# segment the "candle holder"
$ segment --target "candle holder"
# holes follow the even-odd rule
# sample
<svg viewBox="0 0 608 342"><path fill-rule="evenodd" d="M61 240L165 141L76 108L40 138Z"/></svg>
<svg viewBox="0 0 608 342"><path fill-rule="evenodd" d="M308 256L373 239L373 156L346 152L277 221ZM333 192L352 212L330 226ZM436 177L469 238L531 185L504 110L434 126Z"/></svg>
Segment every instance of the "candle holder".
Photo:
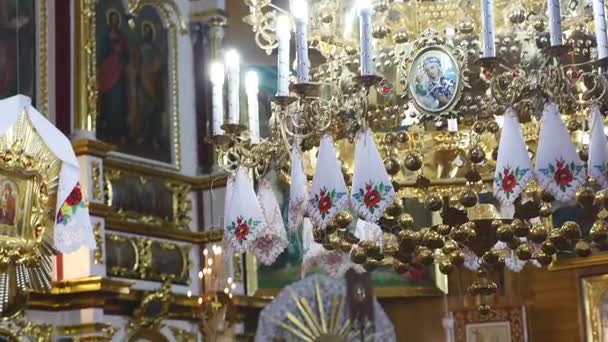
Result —
<svg viewBox="0 0 608 342"><path fill-rule="evenodd" d="M490 71L494 71L497 67L499 64L499 59L496 57L482 57L477 60L477 65L478 65Z"/></svg>
<svg viewBox="0 0 608 342"><path fill-rule="evenodd" d="M297 94L300 98L305 97L317 97L319 94L320 84L318 83L306 82L304 83L295 83L290 85L290 90Z"/></svg>
<svg viewBox="0 0 608 342"><path fill-rule="evenodd" d="M274 101L279 105L280 109L278 116L280 121L281 133L288 146L288 138L306 139L318 133L325 131L330 127L332 117L328 102L320 98L319 93L321 83L304 82L306 83L296 83L290 85L290 89L298 96L294 97L275 97ZM288 110L289 105L297 100L297 107L293 110Z"/></svg>

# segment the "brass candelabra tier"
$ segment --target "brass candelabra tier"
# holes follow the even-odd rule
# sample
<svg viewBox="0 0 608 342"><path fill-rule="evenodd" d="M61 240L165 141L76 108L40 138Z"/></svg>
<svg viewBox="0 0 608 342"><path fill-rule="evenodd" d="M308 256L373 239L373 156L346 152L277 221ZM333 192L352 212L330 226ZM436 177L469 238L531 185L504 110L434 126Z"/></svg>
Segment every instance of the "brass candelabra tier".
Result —
<svg viewBox="0 0 608 342"><path fill-rule="evenodd" d="M307 45L321 53L323 60L311 69L312 83L292 86L294 97L281 98L273 113L277 132L287 144L299 143L313 162L305 167L310 177L314 168L314 157L321 133L330 132L335 140L345 179L349 184L353 167L352 140L363 124L373 129L388 173L397 192L397 199L378 223L384 233L383 241L358 240L352 233L353 219L348 212L341 212L327 229L313 229L314 240L328 249L350 253L352 261L370 271L387 262L401 275L413 268L438 263L440 271L447 274L464 263L466 253L477 258L478 278L469 288L470 293L484 297L494 293L497 287L487 274L503 269L507 260L533 261L547 267L557 253L564 252L583 257L608 247L608 193L590 178L576 193L576 200L568 203L556 200L549 191L532 182L514 203L513 218L503 219L492 194L498 147L504 112L510 108L515 109L531 159L535 158L539 135L540 117L546 102L555 102L583 162L588 159L589 109L594 104L605 114L607 81L604 72L605 59L598 62L591 10L580 3L562 2L564 46L550 46L546 1L495 1L496 20L496 58L481 58L480 25L481 14L477 3L462 1L373 1L374 66L378 77L361 85L354 5L352 1L320 0L311 5ZM258 46L269 52L277 46L274 26L278 15L287 12L266 1L246 2L251 12L244 20L252 26ZM418 199L427 211L438 214L432 225L420 229L405 204L409 198ZM564 206L570 206L577 216L558 226L554 221L555 210ZM424 86L429 79L434 80L433 89ZM246 158L249 152L236 151ZM482 305L479 310L488 311L488 306ZM438 69L426 68L432 63Z"/></svg>

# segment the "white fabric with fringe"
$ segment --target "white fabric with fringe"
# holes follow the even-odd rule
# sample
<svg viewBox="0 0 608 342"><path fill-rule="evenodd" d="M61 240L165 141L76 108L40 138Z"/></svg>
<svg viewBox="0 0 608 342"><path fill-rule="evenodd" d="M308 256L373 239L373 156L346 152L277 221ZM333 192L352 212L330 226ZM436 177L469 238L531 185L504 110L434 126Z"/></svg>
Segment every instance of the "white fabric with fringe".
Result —
<svg viewBox="0 0 608 342"><path fill-rule="evenodd" d="M590 131L588 169L589 176L595 179L602 188L608 187L608 141L605 134L602 116L597 105L594 105L591 110L590 127Z"/></svg>
<svg viewBox="0 0 608 342"><path fill-rule="evenodd" d="M307 211L308 215L316 226L324 229L333 219L338 213L348 205L348 200L347 187L345 183L341 169L341 165L337 158L333 140L329 134L324 134L321 139L317 163L307 207Z"/></svg>
<svg viewBox="0 0 608 342"><path fill-rule="evenodd" d="M258 185L258 199L264 220L263 227L252 245L251 250L259 261L265 265L271 265L276 259L285 249L289 245L279 204L271 185L266 179L261 179Z"/></svg>
<svg viewBox="0 0 608 342"><path fill-rule="evenodd" d="M239 167L235 176L232 193L230 197L229 207L224 225L225 240L233 247L236 252L241 253L245 252L251 245L255 241L263 226L264 219L251 181L244 167Z"/></svg>
<svg viewBox="0 0 608 342"><path fill-rule="evenodd" d="M509 207L521 193L533 177L532 164L528 152L515 111L510 107L504 115L504 119L499 146L494 178L493 191L494 196L499 200L503 207Z"/></svg>
<svg viewBox="0 0 608 342"><path fill-rule="evenodd" d="M568 132L561 118L556 103L551 102L545 105L540 129L535 168L535 176L539 183L559 200L563 201L573 199L578 189L585 183L586 175L583 164L579 156Z"/></svg>
<svg viewBox="0 0 608 342"><path fill-rule="evenodd" d="M358 132L355 142L355 153L353 179L350 198L351 206L360 217L370 222L377 222L388 206L392 204L395 199L395 191L375 143L371 129Z"/></svg>
<svg viewBox="0 0 608 342"><path fill-rule="evenodd" d="M306 206L308 198L308 189L307 178L304 170L304 166L302 158L302 153L298 143L294 143L291 152L291 173L290 194L288 214L288 229L291 231L298 231L301 229L302 223L306 210Z"/></svg>

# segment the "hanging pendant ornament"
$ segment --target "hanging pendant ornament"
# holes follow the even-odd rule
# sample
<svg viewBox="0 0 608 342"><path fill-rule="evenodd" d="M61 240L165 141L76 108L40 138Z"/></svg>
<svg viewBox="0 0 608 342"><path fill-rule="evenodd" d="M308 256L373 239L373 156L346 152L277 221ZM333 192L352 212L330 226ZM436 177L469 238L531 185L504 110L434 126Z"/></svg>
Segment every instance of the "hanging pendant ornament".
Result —
<svg viewBox="0 0 608 342"><path fill-rule="evenodd" d="M608 141L604 132L603 120L597 105L594 105L591 110L590 127L589 157L588 162L588 172L589 176L595 179L602 188L608 187Z"/></svg>
<svg viewBox="0 0 608 342"><path fill-rule="evenodd" d="M359 216L367 221L376 222L381 217L388 206L392 204L395 198L395 192L393 186L387 173L375 143L371 129L358 132L355 142L355 151L354 168L351 198L351 206L356 211Z"/></svg>
<svg viewBox="0 0 608 342"><path fill-rule="evenodd" d="M259 204L257 200L253 185L244 167L239 167L236 174L229 206L228 216L225 223L224 233L227 240L237 253L241 253L245 252L255 240L261 229L263 224L263 218Z"/></svg>
<svg viewBox="0 0 608 342"><path fill-rule="evenodd" d="M265 265L271 265L282 252L284 251L288 244L287 236L279 204L271 185L265 178L259 181L258 190L258 199L264 220L264 225L252 246L251 249L258 260Z"/></svg>
<svg viewBox="0 0 608 342"><path fill-rule="evenodd" d="M333 140L329 134L324 134L321 139L317 164L307 208L307 213L315 225L323 229L328 225L339 212L347 206L348 202L347 189L341 170L340 163L337 158Z"/></svg>
<svg viewBox="0 0 608 342"><path fill-rule="evenodd" d="M499 145L493 189L494 196L500 201L503 207L509 207L521 193L526 186L533 177L532 166L528 152L515 111L510 107L504 115L504 122Z"/></svg>
<svg viewBox="0 0 608 342"><path fill-rule="evenodd" d="M288 217L288 227L290 231L300 231L305 213L306 209L306 205L308 198L308 186L302 158L302 154L299 143L294 143L291 152L291 176L290 193Z"/></svg>
<svg viewBox="0 0 608 342"><path fill-rule="evenodd" d="M559 200L569 200L574 198L577 190L584 184L586 176L583 163L577 153L576 149L564 124L560 116L557 105L552 102L545 105L539 136L535 170L535 175L540 184Z"/></svg>

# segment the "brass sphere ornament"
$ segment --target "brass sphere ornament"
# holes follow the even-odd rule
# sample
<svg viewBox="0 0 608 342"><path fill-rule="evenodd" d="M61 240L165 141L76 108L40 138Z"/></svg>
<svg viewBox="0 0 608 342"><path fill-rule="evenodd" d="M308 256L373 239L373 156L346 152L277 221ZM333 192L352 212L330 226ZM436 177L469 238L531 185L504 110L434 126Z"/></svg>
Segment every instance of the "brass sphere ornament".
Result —
<svg viewBox="0 0 608 342"><path fill-rule="evenodd" d="M552 241L548 240L541 244L541 250L548 255L552 255L556 253L557 253L557 249Z"/></svg>
<svg viewBox="0 0 608 342"><path fill-rule="evenodd" d="M472 207L477 204L478 200L478 196L476 192L471 189L469 189L462 192L459 199L460 203L465 207L469 208Z"/></svg>
<svg viewBox="0 0 608 342"><path fill-rule="evenodd" d="M511 240L512 239L514 235L513 230L513 226L510 224L502 224L497 228L496 233L497 239L503 242L507 242Z"/></svg>
<svg viewBox="0 0 608 342"><path fill-rule="evenodd" d="M411 171L416 171L420 169L422 167L423 163L423 159L420 153L419 153L415 151L411 151L406 154L406 155L403 163L406 168Z"/></svg>
<svg viewBox="0 0 608 342"><path fill-rule="evenodd" d="M497 133L500 129L500 127L496 121L491 121L487 123L487 130L491 133Z"/></svg>
<svg viewBox="0 0 608 342"><path fill-rule="evenodd" d="M561 230L562 231L565 238L571 240L578 239L581 237L582 233L579 224L573 221L567 221L562 225Z"/></svg>
<svg viewBox="0 0 608 342"><path fill-rule="evenodd" d="M409 141L409 137L407 133L402 131L397 133L397 140L398 142L403 144L408 142Z"/></svg>
<svg viewBox="0 0 608 342"><path fill-rule="evenodd" d="M606 240L608 236L608 225L605 220L599 219L593 223L593 224L590 230L589 235L593 242L600 243L606 241Z"/></svg>
<svg viewBox="0 0 608 342"><path fill-rule="evenodd" d="M418 233L414 231L406 229L399 232L397 236L398 242L400 246L400 248L406 250L413 251L417 244L420 238Z"/></svg>
<svg viewBox="0 0 608 342"><path fill-rule="evenodd" d="M517 247L516 252L518 259L525 261L529 260L532 256L532 249L530 245L528 244L521 244L521 245Z"/></svg>
<svg viewBox="0 0 608 342"><path fill-rule="evenodd" d="M443 247L442 248L442 252L447 255L448 255L458 250L458 245L453 241L449 240L445 242Z"/></svg>
<svg viewBox="0 0 608 342"><path fill-rule="evenodd" d="M556 200L553 194L549 191L545 189L543 189L542 191L541 189L540 197L543 202L550 203Z"/></svg>
<svg viewBox="0 0 608 342"><path fill-rule="evenodd" d="M443 259L445 260L441 260L439 264L439 268L440 272L444 274L448 274L450 273L454 270L454 266L449 259Z"/></svg>
<svg viewBox="0 0 608 342"><path fill-rule="evenodd" d="M552 215L552 208L550 204L545 203L541 205L539 211L539 215L542 217L548 217Z"/></svg>
<svg viewBox="0 0 608 342"><path fill-rule="evenodd" d="M334 220L334 222L338 227L342 228L346 228L351 224L352 220L352 216L349 212L345 211L340 211L336 216Z"/></svg>
<svg viewBox="0 0 608 342"><path fill-rule="evenodd" d="M547 239L548 233L548 229L541 223L537 223L532 226L532 227L529 232L528 237L532 242L537 243L541 243Z"/></svg>
<svg viewBox="0 0 608 342"><path fill-rule="evenodd" d="M452 252L449 256L451 263L456 266L460 266L464 264L465 259L464 255L461 251L457 250L457 251Z"/></svg>
<svg viewBox="0 0 608 342"><path fill-rule="evenodd" d="M576 191L576 199L578 203L585 207L591 206L593 204L595 197L594 193L592 189L588 187L584 187Z"/></svg>
<svg viewBox="0 0 608 342"><path fill-rule="evenodd" d="M453 239L458 242L465 242L468 238L468 231L461 225L453 228L451 234L452 239Z"/></svg>
<svg viewBox="0 0 608 342"><path fill-rule="evenodd" d="M371 258L369 258L363 263L363 267L366 271L370 272L373 271L379 267L380 263L379 261Z"/></svg>
<svg viewBox="0 0 608 342"><path fill-rule="evenodd" d="M391 157L392 158L386 158L384 161L384 166L388 174L393 176L397 174L400 170L400 166L397 160L396 159Z"/></svg>
<svg viewBox="0 0 608 342"><path fill-rule="evenodd" d="M396 259L394 259L392 265L393 270L397 273L400 274L404 274L408 272L409 270L409 265L400 261Z"/></svg>
<svg viewBox="0 0 608 342"><path fill-rule="evenodd" d="M582 257L587 257L591 255L591 249L590 245L587 242L583 240L579 240L576 244L574 250L577 256Z"/></svg>
<svg viewBox="0 0 608 342"><path fill-rule="evenodd" d="M434 257L433 252L429 249L425 247L419 247L417 253L416 253L419 258L420 263L421 263L426 266L427 266L431 265L434 261Z"/></svg>
<svg viewBox="0 0 608 342"><path fill-rule="evenodd" d="M559 250L569 250L571 247L570 243L566 238L564 235L564 231L560 230L555 231L555 230L551 233L549 237L549 241Z"/></svg>
<svg viewBox="0 0 608 342"><path fill-rule="evenodd" d="M442 209L443 205L443 200L441 196L439 194L435 193L430 193L425 197L424 204L425 208L432 211L438 211Z"/></svg>
<svg viewBox="0 0 608 342"><path fill-rule="evenodd" d="M517 237L525 237L527 236L529 232L529 228L528 224L523 221L519 219L514 219L511 224L513 230L513 234Z"/></svg>
<svg viewBox="0 0 608 342"><path fill-rule="evenodd" d="M485 122L481 121L478 121L474 122L472 127L474 132L478 134L482 134L486 129L486 125Z"/></svg>
<svg viewBox="0 0 608 342"><path fill-rule="evenodd" d="M488 264L492 265L495 264L498 260L500 256L499 252L497 250L491 249L484 253L483 257L483 261Z"/></svg>
<svg viewBox="0 0 608 342"><path fill-rule="evenodd" d="M426 246L431 249L437 249L443 247L444 243L440 235L436 232L432 230L428 230L423 234L422 239L422 243Z"/></svg>
<svg viewBox="0 0 608 342"><path fill-rule="evenodd" d="M397 217L402 213L403 209L401 205L400 205L398 201L395 201L389 205L386 210L386 213L392 217Z"/></svg>
<svg viewBox="0 0 608 342"><path fill-rule="evenodd" d="M413 226L414 221L412 216L411 215L407 213L404 213L400 215L398 219L398 223L401 229L403 229L403 230L412 228Z"/></svg>
<svg viewBox="0 0 608 342"><path fill-rule="evenodd" d="M326 233L325 230L318 228L314 228L313 231L313 240L317 243L323 243L326 237Z"/></svg>
<svg viewBox="0 0 608 342"><path fill-rule="evenodd" d="M471 162L477 164L481 163L485 160L486 154L485 156L485 152L481 146L477 145L474 145L468 152L468 157Z"/></svg>
<svg viewBox="0 0 608 342"><path fill-rule="evenodd" d="M365 251L361 248L355 248L350 252L351 260L356 264L363 264L365 261L367 257Z"/></svg>
<svg viewBox="0 0 608 342"><path fill-rule="evenodd" d="M595 194L595 204L600 206L604 208L608 208L608 191L604 189L599 191Z"/></svg>
<svg viewBox="0 0 608 342"><path fill-rule="evenodd" d="M552 256L541 251L539 252L538 252L535 258L537 262L543 266L547 266L551 264L553 259Z"/></svg>
<svg viewBox="0 0 608 342"><path fill-rule="evenodd" d="M436 226L435 225L435 229L440 235L445 236L449 235L452 229L451 226L450 226L446 224L440 224Z"/></svg>

